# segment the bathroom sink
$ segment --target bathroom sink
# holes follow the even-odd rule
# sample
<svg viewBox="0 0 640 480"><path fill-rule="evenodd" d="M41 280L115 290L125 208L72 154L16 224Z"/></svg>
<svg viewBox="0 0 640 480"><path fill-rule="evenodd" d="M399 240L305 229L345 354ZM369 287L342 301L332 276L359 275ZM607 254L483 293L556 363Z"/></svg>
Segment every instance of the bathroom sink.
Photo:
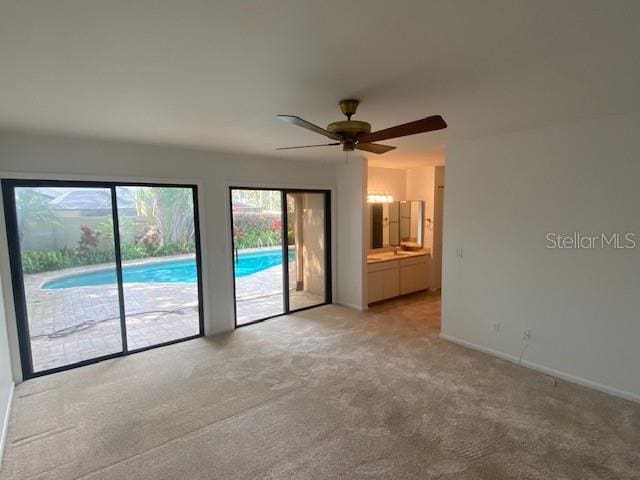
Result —
<svg viewBox="0 0 640 480"><path fill-rule="evenodd" d="M407 257L411 257L419 255L424 254L424 253L417 251L412 251L400 250L396 252L394 251L378 252L380 253L371 254L367 256L367 261L370 262L387 261Z"/></svg>
<svg viewBox="0 0 640 480"><path fill-rule="evenodd" d="M368 261L381 261L388 260L400 257L412 255L412 252L400 251L396 252L388 252L366 256Z"/></svg>

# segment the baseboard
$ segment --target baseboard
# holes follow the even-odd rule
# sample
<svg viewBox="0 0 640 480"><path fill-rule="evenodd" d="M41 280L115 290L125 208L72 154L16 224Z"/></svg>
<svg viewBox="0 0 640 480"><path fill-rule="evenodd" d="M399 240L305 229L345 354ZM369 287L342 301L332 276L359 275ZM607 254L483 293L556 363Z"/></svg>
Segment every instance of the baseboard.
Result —
<svg viewBox="0 0 640 480"><path fill-rule="evenodd" d="M592 381L532 362L523 359L522 361L517 357L513 356L485 347L454 337L441 333L440 336L443 340L493 356L528 368L551 376L562 380L615 396L638 403L640 403L640 395L622 390Z"/></svg>
<svg viewBox="0 0 640 480"><path fill-rule="evenodd" d="M366 309L361 306L359 306L347 303L336 302L335 304L341 306L361 312L365 310Z"/></svg>
<svg viewBox="0 0 640 480"><path fill-rule="evenodd" d="M13 382L10 387L9 393L7 401L6 411L0 431L0 468L1 470L6 439L8 428L9 421L13 400L15 385Z"/></svg>

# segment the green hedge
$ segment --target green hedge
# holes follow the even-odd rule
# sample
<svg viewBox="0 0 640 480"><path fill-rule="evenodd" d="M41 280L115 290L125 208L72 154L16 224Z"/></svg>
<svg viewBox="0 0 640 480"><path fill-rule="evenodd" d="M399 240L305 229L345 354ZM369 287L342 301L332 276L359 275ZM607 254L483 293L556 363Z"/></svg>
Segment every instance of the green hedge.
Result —
<svg viewBox="0 0 640 480"><path fill-rule="evenodd" d="M92 249L85 251L64 248L59 250L45 251L29 250L22 252L22 261L23 273L32 274L60 270L68 268L115 262L114 250ZM156 248L139 245L122 245L122 259L127 260L195 253L195 244L184 245L175 243L166 243Z"/></svg>
<svg viewBox="0 0 640 480"><path fill-rule="evenodd" d="M233 212L233 221L234 247L238 249L269 247L280 246L282 241L281 238L281 215L277 213L253 212ZM294 230L290 225L287 234L287 239L289 244L294 244Z"/></svg>
<svg viewBox="0 0 640 480"><path fill-rule="evenodd" d="M270 230L263 231L259 230L246 230L242 236L236 236L234 240L234 246L238 249L255 248L277 246L281 245L281 239L280 232L277 232Z"/></svg>

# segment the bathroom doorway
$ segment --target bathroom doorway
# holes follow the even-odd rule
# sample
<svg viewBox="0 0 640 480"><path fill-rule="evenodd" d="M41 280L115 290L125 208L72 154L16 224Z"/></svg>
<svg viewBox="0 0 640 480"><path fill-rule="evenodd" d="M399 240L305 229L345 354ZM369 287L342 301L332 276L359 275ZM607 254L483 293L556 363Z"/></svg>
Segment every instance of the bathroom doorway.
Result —
<svg viewBox="0 0 640 480"><path fill-rule="evenodd" d="M405 306L411 311L421 311L425 316L425 324L439 329L439 311L442 282L442 261L443 243L445 167L441 165L424 164L402 169L391 166L368 166L367 176L368 210L366 220L368 237L366 297L369 308L383 310L392 306Z"/></svg>

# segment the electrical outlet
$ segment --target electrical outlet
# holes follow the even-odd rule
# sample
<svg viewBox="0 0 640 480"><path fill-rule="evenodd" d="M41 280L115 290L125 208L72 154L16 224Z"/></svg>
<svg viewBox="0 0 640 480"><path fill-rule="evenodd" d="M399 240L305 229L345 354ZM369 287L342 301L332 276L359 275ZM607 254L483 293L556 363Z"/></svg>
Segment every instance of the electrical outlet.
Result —
<svg viewBox="0 0 640 480"><path fill-rule="evenodd" d="M491 327L492 331L497 332L499 332L500 331L501 323L496 321L491 323Z"/></svg>
<svg viewBox="0 0 640 480"><path fill-rule="evenodd" d="M532 336L532 334L531 329L524 329L522 332L522 339L525 340L530 340Z"/></svg>

